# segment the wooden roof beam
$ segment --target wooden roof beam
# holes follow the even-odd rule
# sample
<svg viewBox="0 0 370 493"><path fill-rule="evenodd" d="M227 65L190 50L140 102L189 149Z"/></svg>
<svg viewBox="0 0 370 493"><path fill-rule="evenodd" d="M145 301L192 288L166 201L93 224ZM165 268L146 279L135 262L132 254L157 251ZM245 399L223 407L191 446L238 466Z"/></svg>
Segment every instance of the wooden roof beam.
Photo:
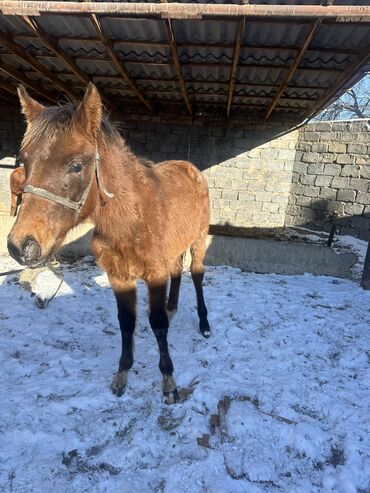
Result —
<svg viewBox="0 0 370 493"><path fill-rule="evenodd" d="M230 115L231 108L235 82L237 74L239 57L240 56L241 44L244 32L245 26L245 18L240 20L237 33L233 56L233 62L230 74L230 79L228 95L227 106L227 117L231 116Z"/></svg>
<svg viewBox="0 0 370 493"><path fill-rule="evenodd" d="M64 52L60 47L58 43L58 38L45 31L36 21L34 18L26 16L22 16L21 19L25 24L36 36L51 52L55 54L56 58L62 60L65 65L82 81L86 84L90 83L90 77L79 68L71 57Z"/></svg>
<svg viewBox="0 0 370 493"><path fill-rule="evenodd" d="M185 81L183 75L178 53L178 50L174 34L172 23L170 19L166 19L166 26L168 38L172 55L173 61L174 62L177 76L181 91L188 111L190 116L194 115L193 114L191 104L188 96Z"/></svg>
<svg viewBox="0 0 370 493"><path fill-rule="evenodd" d="M283 81L278 90L275 98L269 107L266 114L265 119L266 121L269 117L278 103L282 95L288 86L299 65L304 57L309 46L319 30L321 26L322 19L317 19L312 25L305 37L304 41L300 50L296 55Z"/></svg>
<svg viewBox="0 0 370 493"><path fill-rule="evenodd" d="M68 55L59 45L59 39L47 32L38 24L34 18L26 16L21 16L20 18L23 22L50 51L60 60L86 85L91 81L91 77L82 70L76 63L73 58ZM115 102L103 94L101 99L114 109L115 109Z"/></svg>
<svg viewBox="0 0 370 493"><path fill-rule="evenodd" d="M17 90L16 87L9 83L5 81L0 80L0 88L4 91L13 95L17 94Z"/></svg>
<svg viewBox="0 0 370 493"><path fill-rule="evenodd" d="M12 53L19 57L23 61L33 68L36 72L44 77L53 83L61 92L65 93L73 99L76 98L76 94L72 91L70 86L65 83L53 74L41 63L37 59L31 55L21 46L14 42L10 33L0 33L0 42Z"/></svg>
<svg viewBox="0 0 370 493"><path fill-rule="evenodd" d="M144 15L158 16L168 19L202 19L207 16L228 18L248 16L254 17L323 18L346 19L350 18L357 22L367 22L370 18L370 7L364 6L341 5L337 6L309 5L265 5L205 4L158 3L98 2L35 1L3 0L0 5L0 12L6 15L27 15L56 14L60 15L71 14L99 14L127 15L137 17Z"/></svg>
<svg viewBox="0 0 370 493"><path fill-rule="evenodd" d="M26 77L23 73L11 66L7 64L0 60L0 71L2 71L9 75L34 91L50 102L55 103L55 98L47 93L43 87L34 81Z"/></svg>
<svg viewBox="0 0 370 493"><path fill-rule="evenodd" d="M139 89L124 65L124 64L119 58L115 51L113 50L111 41L108 38L105 33L100 20L97 15L92 14L90 19L96 31L99 38L103 44L109 56L111 62L119 73L124 81L129 85L132 91L135 95L153 114L154 110L151 104L145 97L142 91Z"/></svg>
<svg viewBox="0 0 370 493"><path fill-rule="evenodd" d="M266 121L270 116L279 100L286 89L297 70L309 47L319 30L324 19L323 17L319 17L313 23L308 31L304 40L301 48L296 55L290 68L278 91L275 99L270 106L267 111L265 118ZM322 0L321 5L324 9L332 8L335 0Z"/></svg>
<svg viewBox="0 0 370 493"><path fill-rule="evenodd" d="M308 118L312 118L318 114L324 107L328 105L335 96L340 97L340 94L352 80L357 72L363 67L367 65L370 61L370 45L368 45L339 76L334 84L329 87L318 101L307 111L306 116ZM363 76L367 75L365 71L362 75ZM363 77L360 75L357 80Z"/></svg>

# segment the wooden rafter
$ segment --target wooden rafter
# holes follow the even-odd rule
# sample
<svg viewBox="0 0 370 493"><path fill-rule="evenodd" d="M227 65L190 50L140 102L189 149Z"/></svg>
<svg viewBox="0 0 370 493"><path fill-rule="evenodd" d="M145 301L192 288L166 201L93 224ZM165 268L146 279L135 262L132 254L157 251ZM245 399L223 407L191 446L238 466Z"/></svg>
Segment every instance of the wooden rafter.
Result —
<svg viewBox="0 0 370 493"><path fill-rule="evenodd" d="M322 110L335 96L339 96L337 91L342 91L349 82L353 82L354 74L360 70L369 63L370 59L370 45L368 45L352 62L342 73L331 87L330 86L318 101L307 111L306 116L308 118L312 118ZM356 78L359 79L366 74L365 72Z"/></svg>
<svg viewBox="0 0 370 493"><path fill-rule="evenodd" d="M191 116L193 115L191 104L187 92L186 86L182 72L181 66L178 54L178 50L174 34L172 23L170 19L165 20L168 38L172 55L173 61L175 65L176 72L179 83L184 100L188 111Z"/></svg>
<svg viewBox="0 0 370 493"><path fill-rule="evenodd" d="M22 16L21 19L26 25L47 48L59 59L63 61L64 65L68 67L78 78L86 84L90 83L90 77L78 67L74 60L61 49L58 43L58 39L46 31L38 24L34 18L26 16Z"/></svg>
<svg viewBox="0 0 370 493"><path fill-rule="evenodd" d="M67 68L78 77L84 84L88 84L91 80L91 77L87 74L76 64L75 60L66 53L59 45L59 39L47 32L38 24L34 18L26 16L21 16L20 18L25 24L48 49L54 54L57 59L61 60ZM102 99L113 109L115 109L115 102L103 94Z"/></svg>
<svg viewBox="0 0 370 493"><path fill-rule="evenodd" d="M50 81L61 91L65 93L73 99L77 95L72 91L70 86L65 83L48 70L47 68L34 57L27 52L24 48L16 43L12 38L11 34L7 33L0 33L0 41L10 52L14 54L33 68L36 72L44 77Z"/></svg>
<svg viewBox="0 0 370 493"><path fill-rule="evenodd" d="M237 33L236 41L234 49L233 58L233 62L230 75L230 79L228 95L227 106L227 117L229 117L231 109L233 95L235 82L237 74L239 57L240 56L241 44L244 32L245 26L245 18L240 20Z"/></svg>
<svg viewBox="0 0 370 493"><path fill-rule="evenodd" d="M55 98L47 93L43 87L34 81L25 76L22 72L7 64L0 60L0 70L4 72L20 82L26 86L30 88L47 100L54 103L55 102Z"/></svg>
<svg viewBox="0 0 370 493"><path fill-rule="evenodd" d="M142 91L138 88L135 82L127 70L123 62L119 58L115 51L113 50L112 45L105 33L100 20L97 15L92 14L90 19L96 31L99 38L103 44L109 56L111 62L119 73L125 82L128 84L132 91L148 109L152 112L154 112L152 105L146 98Z"/></svg>
<svg viewBox="0 0 370 493"><path fill-rule="evenodd" d="M275 107L278 103L282 95L286 89L289 83L296 71L300 63L304 57L309 46L316 35L321 26L322 20L321 18L315 21L312 25L305 37L304 41L300 50L296 55L283 81L278 90L275 98L269 107L266 114L265 119L266 120L269 118Z"/></svg>
<svg viewBox="0 0 370 493"><path fill-rule="evenodd" d="M4 91L13 95L15 95L17 92L16 87L9 83L5 81L1 81L0 79L0 88Z"/></svg>
<svg viewBox="0 0 370 493"><path fill-rule="evenodd" d="M277 103L288 86L290 81L293 77L296 72L310 45L312 41L315 37L321 26L324 20L324 17L318 17L312 24L310 28L307 33L303 43L300 49L296 55L291 66L276 95L276 97L268 109L265 118L266 121L268 119ZM335 0L322 0L320 7L322 7L327 10L329 8L333 7Z"/></svg>

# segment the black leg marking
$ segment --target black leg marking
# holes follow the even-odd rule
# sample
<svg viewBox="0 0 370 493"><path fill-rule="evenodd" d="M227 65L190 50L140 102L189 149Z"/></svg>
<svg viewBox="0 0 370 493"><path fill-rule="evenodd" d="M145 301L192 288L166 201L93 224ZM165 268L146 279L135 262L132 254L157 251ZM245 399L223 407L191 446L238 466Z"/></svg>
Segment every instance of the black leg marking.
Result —
<svg viewBox="0 0 370 493"><path fill-rule="evenodd" d="M174 276L171 275L171 282L170 289L167 306L167 310L171 312L177 309L178 303L180 286L181 282L181 274Z"/></svg>
<svg viewBox="0 0 370 493"><path fill-rule="evenodd" d="M131 289L123 289L119 291L115 291L118 311L118 318L121 332L122 346L121 356L119 362L118 372L114 376L111 386L112 392L119 397L125 392L127 381L128 372L132 366L134 361L133 350L133 337L135 328L136 314L136 288L131 286Z"/></svg>
<svg viewBox="0 0 370 493"><path fill-rule="evenodd" d="M169 325L168 318L165 307L166 295L166 285L149 285L150 311L149 320L152 329L157 341L160 355L159 367L163 377L163 392L166 404L171 404L177 402L179 397L175 382L172 375L174 370L173 364L169 353L167 339L168 329Z"/></svg>
<svg viewBox="0 0 370 493"><path fill-rule="evenodd" d="M199 318L199 328L202 335L206 338L210 337L211 332L210 327L207 316L208 312L205 304L203 292L203 282L204 272L192 272L192 278L194 285L196 293L197 301L197 310Z"/></svg>
<svg viewBox="0 0 370 493"><path fill-rule="evenodd" d="M183 261L184 255L180 255L171 268L171 283L170 288L167 305L167 311L170 323L172 318L175 314L177 310L178 305L179 295L181 280L181 276L183 268Z"/></svg>

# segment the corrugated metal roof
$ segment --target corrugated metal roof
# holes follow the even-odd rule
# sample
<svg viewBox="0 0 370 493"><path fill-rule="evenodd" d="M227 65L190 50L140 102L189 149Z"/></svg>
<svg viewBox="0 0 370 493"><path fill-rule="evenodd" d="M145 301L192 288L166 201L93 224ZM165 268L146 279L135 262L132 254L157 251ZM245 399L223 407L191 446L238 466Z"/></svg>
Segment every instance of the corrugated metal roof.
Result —
<svg viewBox="0 0 370 493"><path fill-rule="evenodd" d="M125 72L131 79L130 84L116 66L88 15L42 15L35 18L38 25L52 40L57 50L38 36L20 17L0 14L0 33L6 33L7 39L12 39L20 46L17 53L0 39L0 80L15 85L22 81L34 91L39 83L38 96L44 91L56 94L58 90L51 81L58 79L66 83L72 93L80 94L87 83L81 72L95 82L105 96L114 96L113 100L127 101L139 107L143 104L132 87L132 83L157 110L182 114L187 111L174 56L178 58L188 97L195 111L221 114L226 112L239 20L235 18L226 20L214 19L201 20L179 19L171 21L176 45L174 55L168 36L168 21L164 19L105 15L100 17L102 28ZM313 24L313 20L278 18L250 18L246 22L241 44L233 90L232 108L237 112L249 107L265 113L273 101ZM297 119L303 119L332 87L342 90L370 67L370 61L361 67L357 64L352 74L343 82L341 78L356 60L362 50L370 50L370 30L368 24L324 21L275 106L275 113L290 113ZM268 4L307 5L320 4L320 0L286 1L271 0ZM31 54L45 69L42 73L26 57ZM362 0L358 0L350 5L367 5ZM61 59L58 50L67 55L67 59ZM336 5L348 4L343 0L337 0ZM254 0L255 4L267 3L262 0ZM119 105L125 112L126 105Z"/></svg>

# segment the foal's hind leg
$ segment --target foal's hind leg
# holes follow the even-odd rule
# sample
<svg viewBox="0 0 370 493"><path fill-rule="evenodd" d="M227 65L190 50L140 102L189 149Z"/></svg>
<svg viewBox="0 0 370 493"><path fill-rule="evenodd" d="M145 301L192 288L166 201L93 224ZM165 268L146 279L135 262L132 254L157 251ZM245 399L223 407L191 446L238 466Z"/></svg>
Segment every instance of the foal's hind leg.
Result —
<svg viewBox="0 0 370 493"><path fill-rule="evenodd" d="M201 238L193 243L190 248L191 252L192 260L190 269L196 293L197 301L197 308L199 319L199 328L202 335L207 338L210 336L210 326L207 317L208 314L204 299L203 290L204 267L203 263L206 250L205 238Z"/></svg>
<svg viewBox="0 0 370 493"><path fill-rule="evenodd" d="M112 392L119 397L124 393L127 382L128 372L133 364L133 336L135 328L136 314L136 283L120 281L110 278L110 282L116 298L118 311L118 318L121 332L122 344L122 350L119 362L118 372L114 376L111 385Z"/></svg>
<svg viewBox="0 0 370 493"><path fill-rule="evenodd" d="M167 305L167 314L170 323L176 313L178 304L179 294L181 279L181 275L183 268L183 255L179 256L171 268L171 282L168 300Z"/></svg>
<svg viewBox="0 0 370 493"><path fill-rule="evenodd" d="M167 338L169 323L166 308L166 294L167 282L162 280L157 282L148 282L150 309L149 321L157 341L160 355L159 367L163 377L163 387L162 387L165 403L170 404L177 402L179 397L175 381L173 377L173 365L168 348Z"/></svg>

